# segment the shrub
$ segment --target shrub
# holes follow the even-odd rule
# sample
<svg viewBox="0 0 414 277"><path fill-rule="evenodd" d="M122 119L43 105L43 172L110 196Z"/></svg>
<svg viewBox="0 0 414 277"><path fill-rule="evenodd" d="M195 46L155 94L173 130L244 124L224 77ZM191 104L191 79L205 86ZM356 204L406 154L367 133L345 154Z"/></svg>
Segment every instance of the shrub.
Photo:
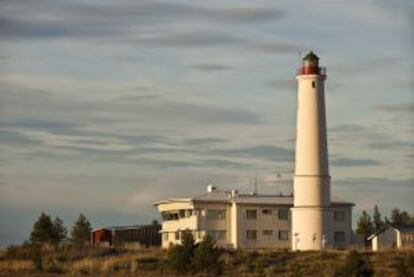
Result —
<svg viewBox="0 0 414 277"><path fill-rule="evenodd" d="M220 272L221 265L219 262L219 260L221 253L220 249L218 249L213 238L208 235L204 237L203 241L199 244L194 253L194 256L192 262L192 267L195 272L206 272L216 274Z"/></svg>
<svg viewBox="0 0 414 277"><path fill-rule="evenodd" d="M31 259L35 265L36 269L40 271L43 270L43 259L41 246L37 244L33 244L31 248Z"/></svg>
<svg viewBox="0 0 414 277"><path fill-rule="evenodd" d="M141 257L143 258L139 258L133 261L134 266L132 267L137 267L135 268L140 269L146 271L152 271L157 269L158 267L159 269L160 262L159 264L159 259L155 257Z"/></svg>
<svg viewBox="0 0 414 277"><path fill-rule="evenodd" d="M191 268L191 260L194 255L195 243L193 236L190 232L184 232L182 235L181 245L171 245L168 254L168 263L171 268L172 269L178 272L184 273L189 271Z"/></svg>
<svg viewBox="0 0 414 277"><path fill-rule="evenodd" d="M404 277L407 276L414 276L414 256L412 253L408 253L405 255L397 257L396 268L398 276Z"/></svg>
<svg viewBox="0 0 414 277"><path fill-rule="evenodd" d="M357 251L353 249L348 255L344 264L336 270L335 275L335 276L342 277L349 277L354 276L358 277L373 276L373 270L370 265L365 259L364 256Z"/></svg>

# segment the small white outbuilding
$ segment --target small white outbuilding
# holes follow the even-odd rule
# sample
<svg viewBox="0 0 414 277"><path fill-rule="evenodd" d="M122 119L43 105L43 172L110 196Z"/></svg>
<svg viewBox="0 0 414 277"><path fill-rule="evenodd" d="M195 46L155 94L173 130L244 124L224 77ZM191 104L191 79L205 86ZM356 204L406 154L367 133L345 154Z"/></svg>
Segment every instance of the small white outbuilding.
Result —
<svg viewBox="0 0 414 277"><path fill-rule="evenodd" d="M375 251L391 249L414 248L414 226L394 226L388 225L378 232L373 234L367 238L371 242L372 250Z"/></svg>

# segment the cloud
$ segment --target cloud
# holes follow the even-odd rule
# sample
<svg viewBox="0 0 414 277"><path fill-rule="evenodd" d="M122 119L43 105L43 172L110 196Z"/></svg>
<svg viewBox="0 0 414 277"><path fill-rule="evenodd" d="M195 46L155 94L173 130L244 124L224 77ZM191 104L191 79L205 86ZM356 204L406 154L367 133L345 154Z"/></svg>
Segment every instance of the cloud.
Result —
<svg viewBox="0 0 414 277"><path fill-rule="evenodd" d="M259 52L274 54L296 54L303 50L303 47L293 44L289 44L281 42L259 42L261 43L256 43L252 44L252 48Z"/></svg>
<svg viewBox="0 0 414 277"><path fill-rule="evenodd" d="M238 44L242 42L243 40L233 36L221 33L208 31L198 31L196 32L179 33L171 34L167 34L150 37L142 38L138 39L136 42L155 46L168 47L204 47L224 45Z"/></svg>
<svg viewBox="0 0 414 277"><path fill-rule="evenodd" d="M61 2L46 0L48 1L39 1L35 4L31 1L3 1L0 16L0 36L4 38L45 39L53 39L71 37L89 38L122 36L127 39L128 34L137 34L138 29L141 33L146 33L149 29L153 30L155 26L180 22L187 22L194 25L195 22L207 22L211 25L220 22L226 24L247 24L283 18L285 14L281 9L248 6L227 8L208 5L202 6L167 2L143 1L126 1L110 3L91 3ZM209 39L202 36L197 39L193 37L179 35L179 37L171 37L157 38L158 42L176 45L200 45L201 41L211 45L211 40L218 42L229 41L223 37L210 35ZM29 11L32 17L26 16Z"/></svg>
<svg viewBox="0 0 414 277"><path fill-rule="evenodd" d="M414 179L390 179L386 178L366 177L352 177L354 178L349 178L337 179L333 181L334 186L340 186L353 188L356 187L362 187L374 189L377 187L398 188L407 188L414 189Z"/></svg>
<svg viewBox="0 0 414 277"><path fill-rule="evenodd" d="M379 106L376 107L376 109L389 112L411 113L414 113L414 103L402 103L400 104L391 104Z"/></svg>
<svg viewBox="0 0 414 277"><path fill-rule="evenodd" d="M295 80L293 79L288 79L284 80L280 79L279 80L275 80L268 82L268 86L272 87L272 88L284 90L290 91L294 91L297 87L297 84Z"/></svg>
<svg viewBox="0 0 414 277"><path fill-rule="evenodd" d="M333 166L338 167L350 167L369 166L374 166L381 165L381 163L375 160L369 159L358 159L342 158L338 158L333 160L329 163Z"/></svg>
<svg viewBox="0 0 414 277"><path fill-rule="evenodd" d="M328 132L346 133L351 132L351 133L364 131L366 129L362 126L355 124L342 124L332 128L328 128Z"/></svg>
<svg viewBox="0 0 414 277"><path fill-rule="evenodd" d="M390 70L391 67L397 65L401 63L405 63L411 60L406 58L390 57L376 58L378 59L354 61L353 63L333 65L329 66L329 71L335 72L335 74L359 74L364 72L371 71L370 72L379 70L384 69Z"/></svg>
<svg viewBox="0 0 414 277"><path fill-rule="evenodd" d="M243 148L229 149L219 149L211 150L210 153L213 154L226 156L239 157L248 157L258 159L262 159L272 161L276 161L289 162L293 161L294 157L294 151L290 149L275 146L267 145L258 145L260 146L255 146Z"/></svg>
<svg viewBox="0 0 414 277"><path fill-rule="evenodd" d="M370 143L369 146L370 148L379 150L390 149L410 149L410 150L414 149L414 142L404 141L390 141L386 142L378 142Z"/></svg>
<svg viewBox="0 0 414 277"><path fill-rule="evenodd" d="M230 67L225 65L217 64L194 64L189 67L192 69L193 69L204 72L220 71L229 69Z"/></svg>
<svg viewBox="0 0 414 277"><path fill-rule="evenodd" d="M159 124L172 126L172 122L189 125L202 123L207 124L223 125L228 124L257 124L262 122L260 115L254 112L243 109L223 107L202 104L195 102L190 103L164 99L157 97L150 97L149 101L109 101L96 98L97 99L74 98L70 95L64 96L51 92L47 92L15 87L16 91L2 90L2 100L9 105L3 109L3 114L6 112L8 116L29 118L35 114L38 120L45 120L53 113L56 120L70 122L81 122L85 124L91 123L96 124L110 124L129 121L133 118L139 118L141 123L147 123L152 125L156 122ZM21 108L15 110L6 108L12 106L17 106Z"/></svg>
<svg viewBox="0 0 414 277"><path fill-rule="evenodd" d="M221 138L210 138L206 137L208 138L193 138L184 140L184 144L189 145L208 145L225 142L228 140Z"/></svg>
<svg viewBox="0 0 414 277"><path fill-rule="evenodd" d="M125 102L136 101L143 101L152 100L160 97L160 95L156 94L146 94L142 95L127 95L118 97L113 99L113 101Z"/></svg>

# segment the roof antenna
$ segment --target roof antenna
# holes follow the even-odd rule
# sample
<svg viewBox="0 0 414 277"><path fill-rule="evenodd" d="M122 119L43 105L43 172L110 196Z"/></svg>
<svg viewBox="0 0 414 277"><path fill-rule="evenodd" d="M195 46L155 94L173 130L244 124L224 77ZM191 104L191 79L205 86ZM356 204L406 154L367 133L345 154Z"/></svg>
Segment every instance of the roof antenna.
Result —
<svg viewBox="0 0 414 277"><path fill-rule="evenodd" d="M254 190L254 194L257 195L257 184L258 186L257 181L257 168L256 166L255 175Z"/></svg>
<svg viewBox="0 0 414 277"><path fill-rule="evenodd" d="M282 196L281 191L280 193L279 181L282 176L278 171L276 174L276 182L277 194L278 196Z"/></svg>

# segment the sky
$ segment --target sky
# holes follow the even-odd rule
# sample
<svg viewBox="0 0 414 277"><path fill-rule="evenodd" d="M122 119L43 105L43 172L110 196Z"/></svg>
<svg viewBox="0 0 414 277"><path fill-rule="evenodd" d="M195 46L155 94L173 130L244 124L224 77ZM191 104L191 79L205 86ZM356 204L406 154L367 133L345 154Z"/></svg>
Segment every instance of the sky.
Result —
<svg viewBox="0 0 414 277"><path fill-rule="evenodd" d="M327 67L326 96L329 153L333 196L355 203L354 222L362 210L372 210L376 203L385 215L395 207L414 213L414 33L414 2L410 0L308 1L240 1L122 0L118 1L4 0L0 2L0 245L19 244L29 236L33 223L42 211L62 218L69 230L80 213L84 213L94 226L145 224L159 217L153 202L171 197L186 197L203 193L207 184L214 183L221 189L236 188L243 192L252 191L257 170L259 193L292 192L297 90L295 76L300 56L313 49L319 56L321 64Z"/></svg>

